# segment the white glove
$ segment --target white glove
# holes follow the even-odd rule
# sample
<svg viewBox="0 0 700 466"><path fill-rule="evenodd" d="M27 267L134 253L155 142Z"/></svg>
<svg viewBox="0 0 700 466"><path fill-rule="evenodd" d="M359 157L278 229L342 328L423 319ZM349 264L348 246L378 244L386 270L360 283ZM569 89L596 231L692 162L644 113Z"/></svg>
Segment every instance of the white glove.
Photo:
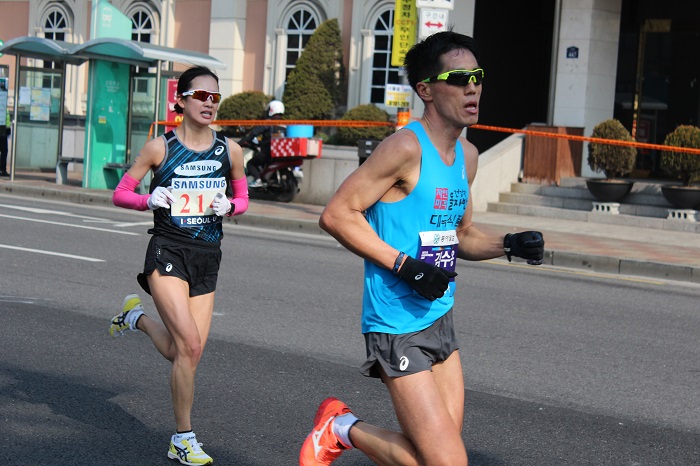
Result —
<svg viewBox="0 0 700 466"><path fill-rule="evenodd" d="M148 199L147 204L150 210L154 210L160 207L165 208L169 208L170 204L174 203L176 199L168 189L162 186L157 186L154 190Z"/></svg>
<svg viewBox="0 0 700 466"><path fill-rule="evenodd" d="M215 198L211 205L212 208L217 216L225 216L232 209L232 205L230 201L225 196L220 193L218 193Z"/></svg>

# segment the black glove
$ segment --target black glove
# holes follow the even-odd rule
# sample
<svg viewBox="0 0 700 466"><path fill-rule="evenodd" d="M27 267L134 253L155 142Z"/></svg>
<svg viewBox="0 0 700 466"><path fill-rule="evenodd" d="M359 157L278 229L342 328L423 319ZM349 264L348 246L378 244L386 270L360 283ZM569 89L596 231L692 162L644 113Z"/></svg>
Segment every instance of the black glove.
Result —
<svg viewBox="0 0 700 466"><path fill-rule="evenodd" d="M524 232L511 234L511 233L505 235L503 244L505 253L510 263L512 256L519 257L527 260L528 264L533 265L540 265L543 263L544 249L544 240L541 232L534 231L526 231Z"/></svg>
<svg viewBox="0 0 700 466"><path fill-rule="evenodd" d="M403 279L421 296L431 301L444 296L449 285L450 279L457 276L457 273L446 270L408 256L397 273L398 276Z"/></svg>

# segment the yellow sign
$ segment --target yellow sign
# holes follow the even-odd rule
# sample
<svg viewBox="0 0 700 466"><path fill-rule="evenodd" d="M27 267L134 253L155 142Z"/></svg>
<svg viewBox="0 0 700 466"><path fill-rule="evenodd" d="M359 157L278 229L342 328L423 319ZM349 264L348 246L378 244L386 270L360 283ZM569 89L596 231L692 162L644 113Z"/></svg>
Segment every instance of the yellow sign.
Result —
<svg viewBox="0 0 700 466"><path fill-rule="evenodd" d="M394 15L394 31L392 48L391 63L392 66L403 66L404 58L408 50L415 44L416 38L417 12L415 0L396 0Z"/></svg>
<svg viewBox="0 0 700 466"><path fill-rule="evenodd" d="M391 107L410 107L410 100L412 93L412 88L408 85L404 85L386 84L385 101L385 105Z"/></svg>

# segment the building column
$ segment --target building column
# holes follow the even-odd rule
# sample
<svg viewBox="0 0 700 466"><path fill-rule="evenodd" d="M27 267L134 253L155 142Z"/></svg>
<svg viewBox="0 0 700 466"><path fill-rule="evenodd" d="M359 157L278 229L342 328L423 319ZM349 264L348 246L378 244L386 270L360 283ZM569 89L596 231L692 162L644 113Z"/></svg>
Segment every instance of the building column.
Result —
<svg viewBox="0 0 700 466"><path fill-rule="evenodd" d="M160 11L161 23L159 33L159 44L168 47L174 47L175 41L175 0L162 0L160 5L161 9Z"/></svg>
<svg viewBox="0 0 700 466"><path fill-rule="evenodd" d="M242 92L243 88L244 58L246 8L247 0L211 0L211 22L209 44L209 54L227 64L227 70L215 70L219 78L220 90L223 96L228 96Z"/></svg>
<svg viewBox="0 0 700 466"><path fill-rule="evenodd" d="M554 92L552 123L556 126L583 127L585 136L590 136L595 125L603 121L613 117L614 110L617 64L622 0L561 0L560 17L558 21L558 44L553 44L556 48ZM595 176L587 162L587 144L584 144L581 172L583 177Z"/></svg>

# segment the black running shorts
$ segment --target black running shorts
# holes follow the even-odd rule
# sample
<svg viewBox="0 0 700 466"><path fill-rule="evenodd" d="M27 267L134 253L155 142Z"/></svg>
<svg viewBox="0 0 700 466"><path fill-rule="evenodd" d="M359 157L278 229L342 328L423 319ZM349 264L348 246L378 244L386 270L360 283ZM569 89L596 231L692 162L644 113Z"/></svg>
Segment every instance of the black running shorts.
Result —
<svg viewBox="0 0 700 466"><path fill-rule="evenodd" d="M150 241L146 253L144 271L137 276L138 283L147 293L151 294L147 279L147 276L157 269L161 275L177 277L189 283L189 296L192 297L207 294L215 291L222 254L219 243L207 243L195 244L177 241L160 236L153 236Z"/></svg>
<svg viewBox="0 0 700 466"><path fill-rule="evenodd" d="M399 377L433 369L433 365L446 359L459 348L454 329L452 309L429 327L421 331L404 334L392 334L373 332L364 334L366 345L367 359L359 370L364 376L380 378L379 365L389 377Z"/></svg>

